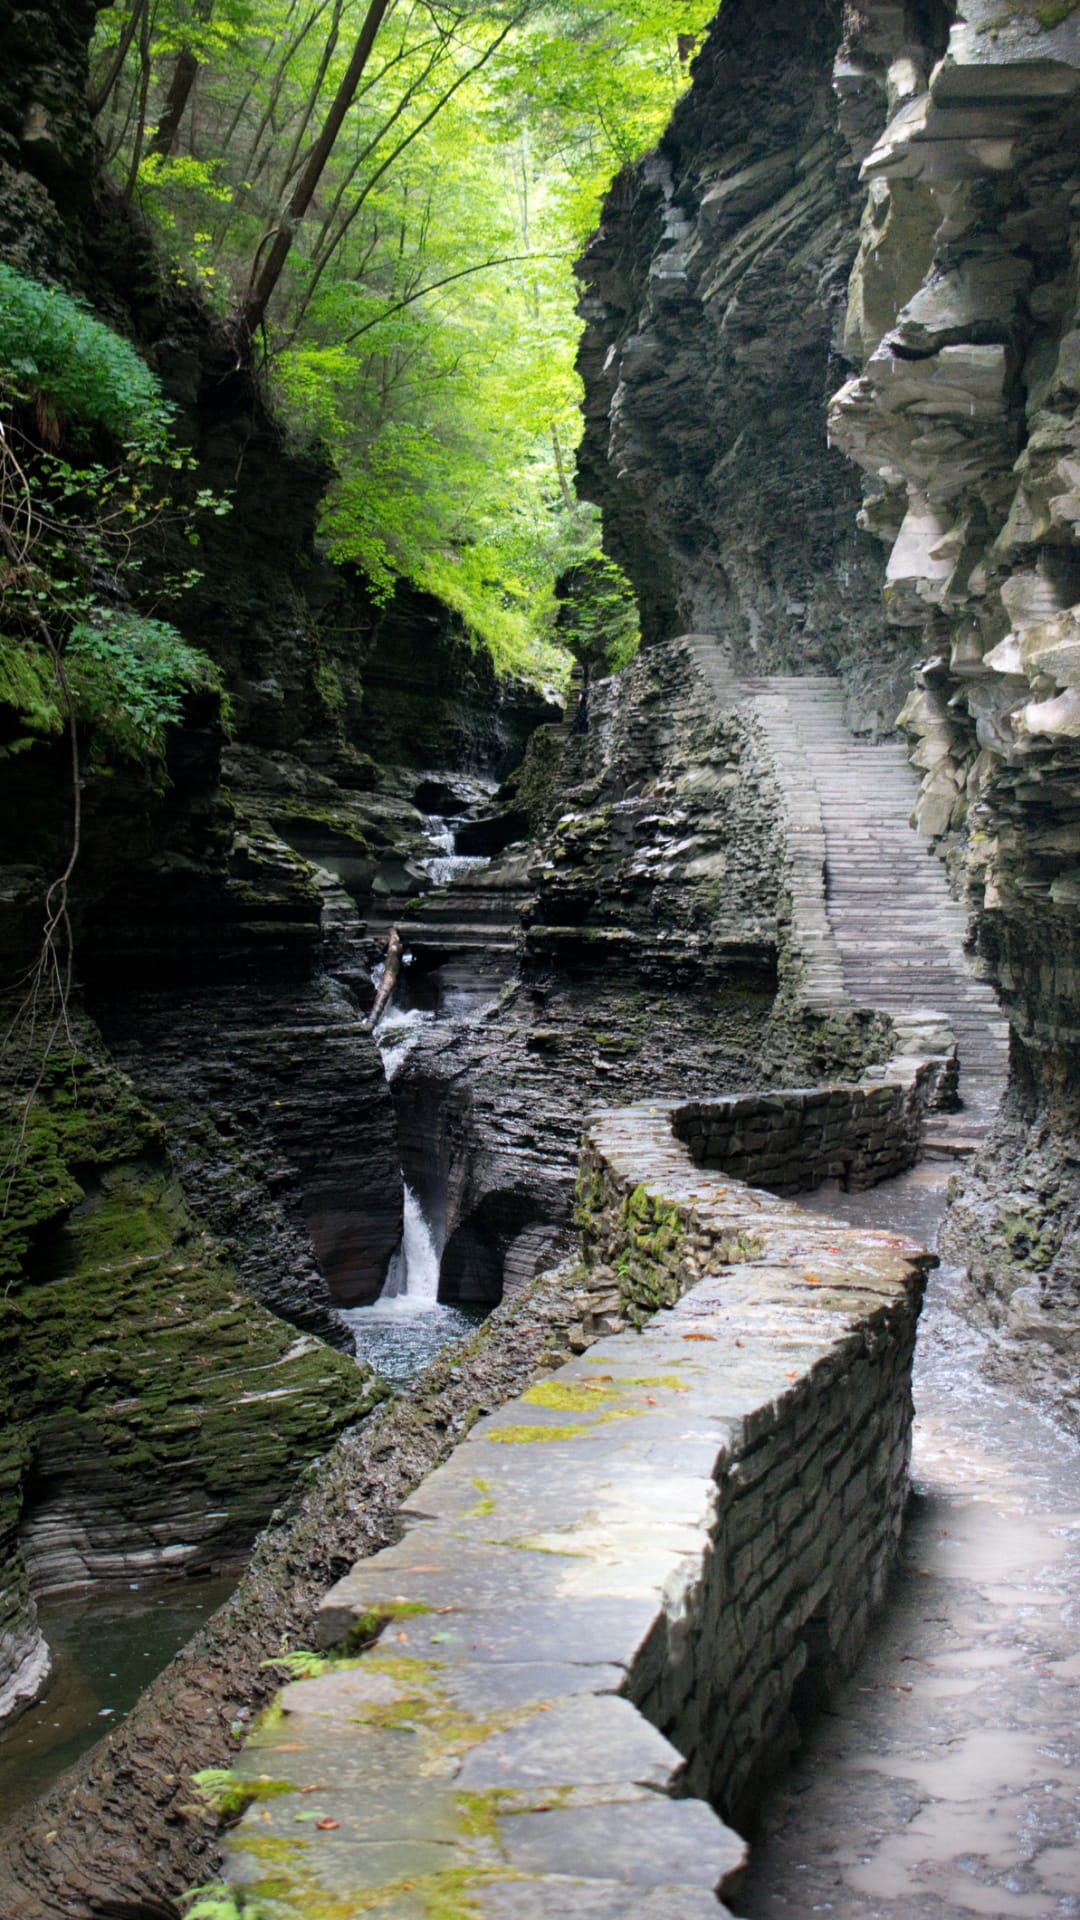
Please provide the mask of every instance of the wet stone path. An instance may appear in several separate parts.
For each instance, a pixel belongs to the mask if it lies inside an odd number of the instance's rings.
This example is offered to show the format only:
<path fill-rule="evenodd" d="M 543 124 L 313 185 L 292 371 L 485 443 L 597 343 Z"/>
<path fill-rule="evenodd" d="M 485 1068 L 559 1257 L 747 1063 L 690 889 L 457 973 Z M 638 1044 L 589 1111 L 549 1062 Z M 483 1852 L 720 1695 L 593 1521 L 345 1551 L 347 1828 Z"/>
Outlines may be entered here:
<path fill-rule="evenodd" d="M 848 1920 L 1080 1920 L 1080 1449 L 1016 1394 L 979 1378 L 980 1335 L 950 1310 L 948 1271 L 933 1276 L 921 1327 L 915 1381 L 917 1415 L 911 1509 L 892 1595 L 855 1674 L 808 1730 L 794 1766 L 763 1808 L 749 1875 L 730 1905 L 745 1920 L 793 1920 L 817 1913 Z M 887 1223 L 931 1241 L 943 1203 L 947 1164 L 928 1162 L 871 1193 L 828 1198 L 827 1209 L 862 1225 Z"/>

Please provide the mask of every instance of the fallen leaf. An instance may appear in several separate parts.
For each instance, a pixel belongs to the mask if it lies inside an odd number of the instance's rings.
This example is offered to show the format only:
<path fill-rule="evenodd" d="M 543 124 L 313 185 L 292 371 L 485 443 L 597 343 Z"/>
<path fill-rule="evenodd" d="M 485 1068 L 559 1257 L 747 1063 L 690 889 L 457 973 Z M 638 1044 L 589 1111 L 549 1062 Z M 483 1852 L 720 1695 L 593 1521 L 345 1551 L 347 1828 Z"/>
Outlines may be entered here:
<path fill-rule="evenodd" d="M 656 1406 L 659 1404 L 658 1400 L 653 1396 L 647 1394 L 644 1398 L 647 1405 Z"/>
<path fill-rule="evenodd" d="M 264 1821 L 271 1821 L 272 1816 L 269 1810 L 264 1808 L 259 1810 L 259 1817 Z"/>
<path fill-rule="evenodd" d="M 403 1631 L 398 1630 L 396 1634 L 396 1638 L 398 1642 L 408 1642 L 408 1634 Z"/>
<path fill-rule="evenodd" d="M 325 1817 L 315 1822 L 316 1828 L 323 1831 L 338 1830 L 339 1824 L 337 1821 L 329 1817 Z"/>
<path fill-rule="evenodd" d="M 453 1613 L 458 1609 L 451 1605 L 438 1606 L 433 1610 L 436 1614 L 443 1615 Z"/>
<path fill-rule="evenodd" d="M 819 1277 L 811 1273 L 806 1273 L 803 1277 L 806 1284 L 811 1285 L 817 1285 L 821 1284 Z"/>
<path fill-rule="evenodd" d="M 583 1378 L 581 1384 L 588 1387 L 597 1386 L 611 1381 L 613 1376 L 609 1374 L 595 1376 L 590 1376 Z"/>
<path fill-rule="evenodd" d="M 797 1370 L 786 1370 L 784 1377 L 789 1379 L 793 1379 L 797 1377 Z"/>
<path fill-rule="evenodd" d="M 292 1742 L 288 1743 L 278 1743 L 268 1750 L 275 1752 L 288 1752 L 303 1751 L 305 1746 L 304 1742 Z"/>
<path fill-rule="evenodd" d="M 319 1786 L 317 1783 L 301 1787 L 299 1791 L 303 1794 L 308 1794 L 319 1790 Z"/>
<path fill-rule="evenodd" d="M 686 1341 L 701 1341 L 714 1342 L 716 1337 L 708 1333 L 696 1332 L 692 1332 L 681 1336 Z"/>

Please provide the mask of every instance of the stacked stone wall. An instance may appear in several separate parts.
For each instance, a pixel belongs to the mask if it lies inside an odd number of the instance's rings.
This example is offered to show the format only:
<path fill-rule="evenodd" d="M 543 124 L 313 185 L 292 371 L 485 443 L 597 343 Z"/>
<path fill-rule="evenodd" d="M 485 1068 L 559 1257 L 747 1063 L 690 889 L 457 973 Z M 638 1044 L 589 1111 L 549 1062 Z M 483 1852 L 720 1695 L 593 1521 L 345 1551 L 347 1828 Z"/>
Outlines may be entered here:
<path fill-rule="evenodd" d="M 687 1103 L 673 1114 L 675 1136 L 684 1141 L 697 1165 L 720 1169 L 781 1194 L 809 1191 L 832 1179 L 841 1179 L 849 1190 L 863 1190 L 911 1166 L 918 1154 L 922 1118 L 939 1100 L 946 1062 L 891 1063 L 887 1080 L 875 1085 L 843 1085 L 748 1094 Z"/>
<path fill-rule="evenodd" d="M 590 1278 L 614 1287 L 615 1318 L 641 1316 L 642 1332 L 607 1335 L 474 1428 L 448 1461 L 418 1489 L 400 1542 L 356 1566 L 321 1603 L 317 1644 L 337 1651 L 327 1672 L 285 1687 L 275 1716 L 239 1758 L 254 1803 L 229 1840 L 229 1872 L 274 1920 L 319 1910 L 331 1893 L 417 1915 L 453 1894 L 486 1920 L 538 1920 L 552 1905 L 607 1920 L 678 1920 L 705 1920 L 736 1883 L 746 1849 L 724 1821 L 743 1822 L 761 1779 L 789 1745 L 798 1704 L 852 1664 L 895 1552 L 906 1493 L 911 1414 L 910 1367 L 923 1281 L 934 1257 L 896 1235 L 857 1231 L 696 1163 L 675 1124 L 708 1140 L 713 1109 L 728 1123 L 732 1102 L 668 1102 L 604 1111 L 588 1127 L 578 1201 Z M 904 1125 L 904 1101 L 849 1087 L 841 1109 L 848 1137 Z M 328 1844 L 298 1842 L 295 1795 L 316 1779 Z M 933 1066 L 911 1065 L 908 1105 L 932 1082 Z M 756 1125 L 786 1120 L 784 1100 L 746 1115 Z"/>

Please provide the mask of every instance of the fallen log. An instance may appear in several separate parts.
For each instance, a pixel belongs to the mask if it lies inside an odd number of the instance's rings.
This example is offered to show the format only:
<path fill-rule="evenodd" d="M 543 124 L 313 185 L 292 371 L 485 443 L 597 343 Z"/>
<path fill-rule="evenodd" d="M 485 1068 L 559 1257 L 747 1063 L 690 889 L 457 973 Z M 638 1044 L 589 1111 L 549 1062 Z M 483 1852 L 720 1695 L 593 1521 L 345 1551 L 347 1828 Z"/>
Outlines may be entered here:
<path fill-rule="evenodd" d="M 383 1016 L 398 981 L 403 955 L 403 946 L 398 930 L 395 925 L 390 930 L 387 940 L 387 951 L 383 974 L 375 998 L 371 1013 L 366 1024 L 369 1030 L 373 1030 Z"/>

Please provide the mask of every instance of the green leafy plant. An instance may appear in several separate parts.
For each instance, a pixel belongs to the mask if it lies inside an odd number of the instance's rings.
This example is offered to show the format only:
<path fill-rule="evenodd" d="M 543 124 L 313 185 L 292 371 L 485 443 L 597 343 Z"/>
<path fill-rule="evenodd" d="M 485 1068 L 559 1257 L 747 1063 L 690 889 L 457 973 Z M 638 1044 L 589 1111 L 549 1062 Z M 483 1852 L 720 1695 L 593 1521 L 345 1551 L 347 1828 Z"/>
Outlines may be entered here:
<path fill-rule="evenodd" d="M 65 653 L 78 719 L 105 730 L 118 752 L 135 761 L 164 754 L 166 728 L 181 721 L 184 694 L 201 689 L 221 692 L 217 670 L 204 654 L 185 643 L 176 628 L 169 623 L 129 613 L 101 610 L 97 626 L 82 622 L 74 628 Z"/>
<path fill-rule="evenodd" d="M 179 718 L 186 691 L 219 687 L 214 667 L 145 601 L 151 571 L 157 603 L 174 598 L 200 576 L 170 560 L 165 538 L 198 541 L 194 521 L 199 511 L 227 512 L 229 503 L 189 485 L 192 457 L 172 444 L 160 384 L 127 343 L 67 296 L 0 267 L 0 755 L 24 751 L 51 736 L 66 735 L 70 778 L 70 841 L 66 861 L 44 891 L 41 943 L 7 1037 L 25 1037 L 27 1056 L 37 1061 L 17 1134 L 13 1167 L 25 1146 L 25 1121 L 57 1040 L 69 1034 L 67 1012 L 73 965 L 70 889 L 82 846 L 82 788 L 88 765 L 124 760 L 139 767 L 155 788 L 164 784 L 165 730 Z"/>
<path fill-rule="evenodd" d="M 133 347 L 61 289 L 41 284 L 0 262 L 0 363 L 9 381 L 32 394 L 37 403 L 39 424 L 48 438 L 57 433 L 63 419 L 106 428 L 119 440 L 132 443 L 147 451 L 164 451 L 173 410 L 164 402 L 158 381 Z"/>
<path fill-rule="evenodd" d="M 185 1907 L 184 1920 L 258 1920 L 257 1910 L 246 1904 L 241 1908 L 237 1891 L 220 1882 L 213 1882 L 191 1889 L 180 1897 L 183 1901 L 194 1903 Z"/>
<path fill-rule="evenodd" d="M 291 1680 L 297 1680 L 317 1677 L 337 1664 L 331 1657 L 308 1650 L 294 1650 L 281 1653 L 260 1663 L 260 1669 L 277 1669 Z"/>

